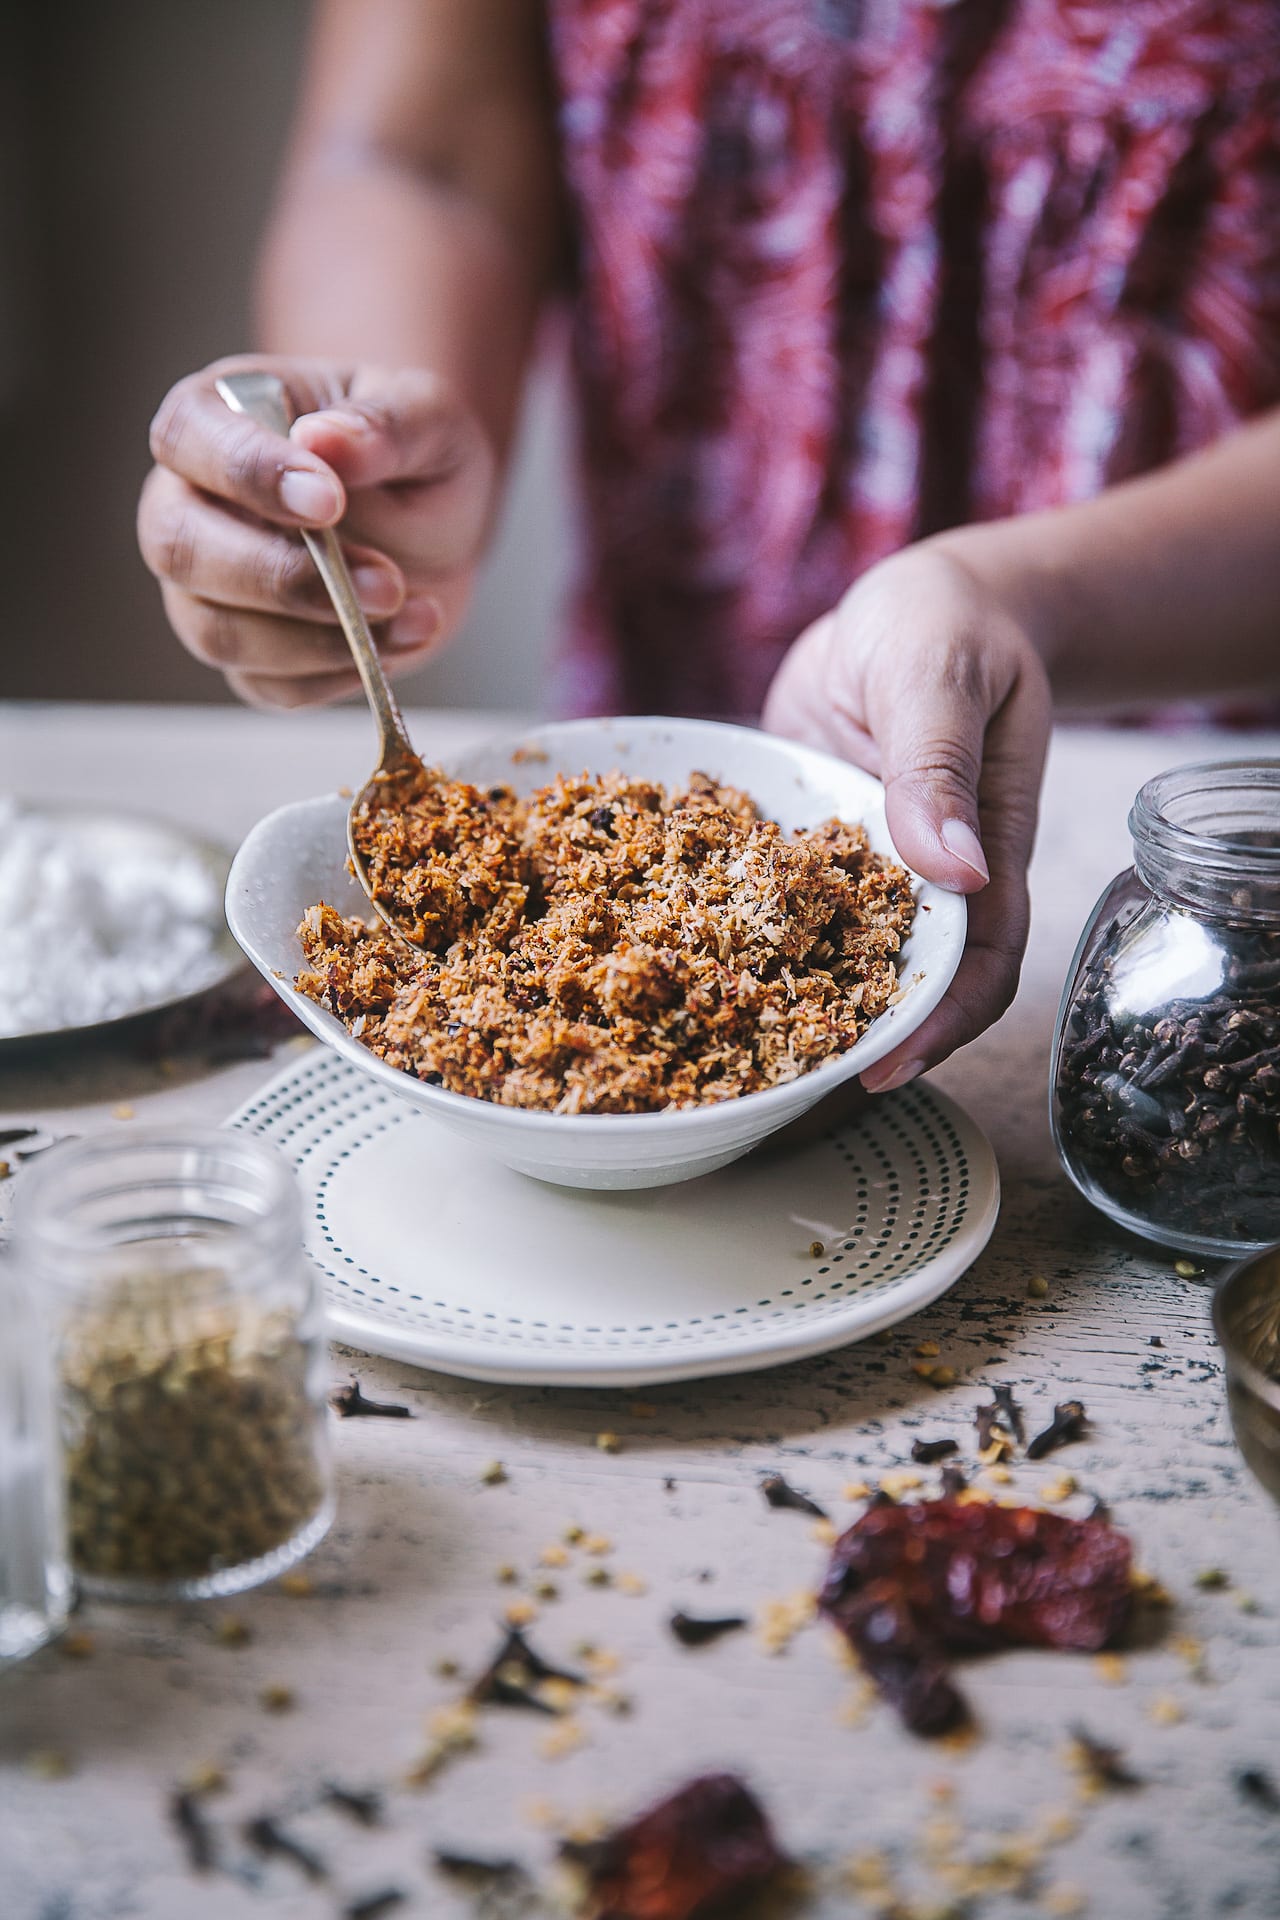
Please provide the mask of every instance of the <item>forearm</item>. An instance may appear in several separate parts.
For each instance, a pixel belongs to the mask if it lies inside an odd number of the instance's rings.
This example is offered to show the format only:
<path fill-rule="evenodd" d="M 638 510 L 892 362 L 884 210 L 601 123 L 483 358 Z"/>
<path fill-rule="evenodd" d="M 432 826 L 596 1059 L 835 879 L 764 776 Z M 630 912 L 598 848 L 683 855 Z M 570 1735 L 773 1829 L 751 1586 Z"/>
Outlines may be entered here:
<path fill-rule="evenodd" d="M 559 252 L 559 186 L 540 0 L 319 0 L 283 187 L 262 257 L 258 291 L 259 337 L 271 351 L 438 373 L 479 417 L 500 456 L 509 442 L 524 366 Z"/>
<path fill-rule="evenodd" d="M 1108 491 L 1091 502 L 951 532 L 936 542 L 1017 609 L 1049 669 L 1058 701 L 1075 707 L 1224 692 L 1280 691 L 1280 553 L 1276 501 L 1280 493 L 1280 413 L 1274 413 L 1226 437 L 1210 450 Z"/>
<path fill-rule="evenodd" d="M 515 246 L 491 212 L 461 189 L 417 178 L 377 158 L 347 158 L 329 165 L 313 161 L 287 185 L 263 252 L 256 297 L 260 343 L 271 352 L 330 357 L 394 368 L 419 367 L 439 374 L 483 422 L 501 459 L 510 443 L 524 373 L 547 278 L 540 262 Z"/>

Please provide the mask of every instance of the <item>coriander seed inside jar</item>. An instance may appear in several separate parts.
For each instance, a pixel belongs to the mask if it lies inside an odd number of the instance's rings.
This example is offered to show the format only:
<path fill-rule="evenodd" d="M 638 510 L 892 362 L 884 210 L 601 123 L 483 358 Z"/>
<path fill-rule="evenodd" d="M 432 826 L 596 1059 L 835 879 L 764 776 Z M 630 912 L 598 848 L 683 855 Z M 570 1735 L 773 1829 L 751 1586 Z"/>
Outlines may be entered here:
<path fill-rule="evenodd" d="M 325 1407 L 326 1359 L 318 1282 L 302 1248 L 300 1200 L 290 1167 L 272 1147 L 235 1131 L 138 1129 L 56 1147 L 25 1173 L 15 1209 L 15 1255 L 53 1320 L 70 1552 L 84 1590 L 104 1599 L 196 1599 L 231 1594 L 276 1576 L 312 1549 L 331 1525 L 333 1493 Z"/>
<path fill-rule="evenodd" d="M 1053 1135 L 1065 1169 L 1086 1197 L 1118 1224 L 1159 1243 L 1214 1257 L 1257 1251 L 1280 1238 L 1280 760 L 1191 765 L 1161 774 L 1141 788 L 1129 816 L 1135 864 L 1108 887 L 1087 925 L 1069 973 L 1058 1023 L 1051 1074 Z"/>

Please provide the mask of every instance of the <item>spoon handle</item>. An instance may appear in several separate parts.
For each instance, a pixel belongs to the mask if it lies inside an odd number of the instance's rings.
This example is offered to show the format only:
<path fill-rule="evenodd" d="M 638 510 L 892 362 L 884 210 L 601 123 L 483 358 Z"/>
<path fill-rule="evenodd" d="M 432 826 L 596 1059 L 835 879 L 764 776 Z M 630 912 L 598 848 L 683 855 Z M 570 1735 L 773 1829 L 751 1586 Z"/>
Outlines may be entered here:
<path fill-rule="evenodd" d="M 389 770 L 404 759 L 416 760 L 401 714 L 382 667 L 368 623 L 358 601 L 338 538 L 332 529 L 301 529 L 301 534 L 327 590 L 348 643 L 380 734 L 379 768 Z M 228 406 L 274 432 L 288 436 L 292 415 L 287 389 L 277 375 L 260 370 L 227 374 L 216 378 L 216 389 Z"/>

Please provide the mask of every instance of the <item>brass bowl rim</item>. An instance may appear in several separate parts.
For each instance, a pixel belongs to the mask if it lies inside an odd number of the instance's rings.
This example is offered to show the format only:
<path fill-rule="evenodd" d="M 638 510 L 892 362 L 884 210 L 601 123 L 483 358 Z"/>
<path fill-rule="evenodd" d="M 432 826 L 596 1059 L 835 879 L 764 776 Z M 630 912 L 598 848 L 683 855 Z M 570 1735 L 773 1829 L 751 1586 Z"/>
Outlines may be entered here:
<path fill-rule="evenodd" d="M 1224 1356 L 1228 1373 L 1234 1375 L 1250 1393 L 1280 1415 L 1280 1381 L 1264 1374 L 1240 1348 L 1226 1325 L 1225 1296 L 1234 1283 L 1257 1264 L 1280 1259 L 1280 1240 L 1268 1246 L 1233 1263 L 1219 1278 L 1214 1290 L 1211 1310 L 1214 1333 Z M 1275 1286 L 1280 1297 L 1280 1272 Z"/>

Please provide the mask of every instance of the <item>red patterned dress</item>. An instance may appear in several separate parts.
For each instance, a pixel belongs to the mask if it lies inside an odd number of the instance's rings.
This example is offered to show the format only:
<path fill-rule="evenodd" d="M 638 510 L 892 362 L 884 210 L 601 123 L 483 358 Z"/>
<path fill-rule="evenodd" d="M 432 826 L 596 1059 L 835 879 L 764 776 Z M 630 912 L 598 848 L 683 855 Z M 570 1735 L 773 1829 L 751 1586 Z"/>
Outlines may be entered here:
<path fill-rule="evenodd" d="M 1280 0 L 548 0 L 564 162 L 577 250 L 573 353 L 580 408 L 587 565 L 560 701 L 576 711 L 668 711 L 754 717 L 787 644 L 869 565 L 915 538 L 952 525 L 1072 501 L 1203 444 L 1280 399 Z"/>

